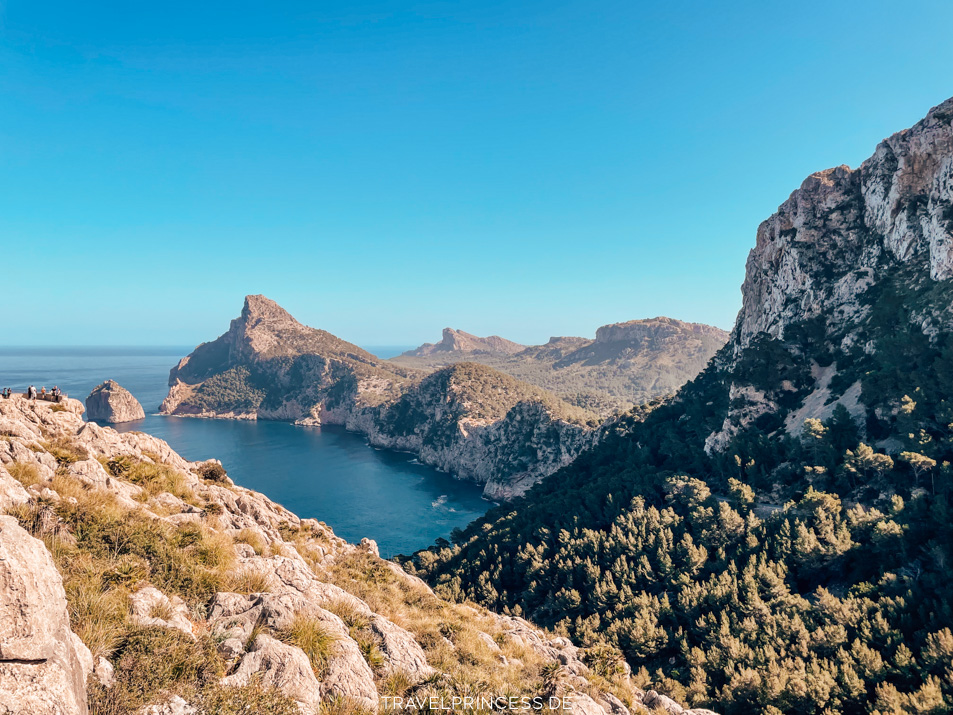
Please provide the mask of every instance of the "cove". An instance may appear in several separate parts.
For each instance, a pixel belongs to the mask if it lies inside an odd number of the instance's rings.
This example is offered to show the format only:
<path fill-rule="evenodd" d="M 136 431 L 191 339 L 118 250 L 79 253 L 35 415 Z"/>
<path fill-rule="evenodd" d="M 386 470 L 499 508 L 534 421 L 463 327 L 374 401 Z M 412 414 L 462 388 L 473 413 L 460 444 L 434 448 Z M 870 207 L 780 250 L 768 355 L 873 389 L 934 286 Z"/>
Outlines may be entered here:
<path fill-rule="evenodd" d="M 422 549 L 485 513 L 491 504 L 481 498 L 482 488 L 415 462 L 412 455 L 368 447 L 363 437 L 336 426 L 304 427 L 281 422 L 214 420 L 161 416 L 154 413 L 165 393 L 169 369 L 189 348 L 4 348 L 0 350 L 0 386 L 21 390 L 29 383 L 50 388 L 55 384 L 76 399 L 83 400 L 90 390 L 108 377 L 114 379 L 137 396 L 147 414 L 144 420 L 114 426 L 120 431 L 140 430 L 165 440 L 182 456 L 191 460 L 218 458 L 237 484 L 263 493 L 303 518 L 315 518 L 326 522 L 339 536 L 355 543 L 365 536 L 376 541 L 383 557 Z"/>

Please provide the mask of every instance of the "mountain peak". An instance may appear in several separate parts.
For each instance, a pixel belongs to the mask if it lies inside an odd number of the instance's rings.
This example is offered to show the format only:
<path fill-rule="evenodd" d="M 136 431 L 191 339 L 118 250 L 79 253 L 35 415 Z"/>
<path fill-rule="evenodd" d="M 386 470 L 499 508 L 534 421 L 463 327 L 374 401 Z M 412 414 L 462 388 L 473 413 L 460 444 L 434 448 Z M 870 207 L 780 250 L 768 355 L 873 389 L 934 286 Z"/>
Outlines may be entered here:
<path fill-rule="evenodd" d="M 274 301 L 261 294 L 246 295 L 241 317 L 246 322 L 253 322 L 284 323 L 297 325 L 298 323 L 293 316 Z"/>

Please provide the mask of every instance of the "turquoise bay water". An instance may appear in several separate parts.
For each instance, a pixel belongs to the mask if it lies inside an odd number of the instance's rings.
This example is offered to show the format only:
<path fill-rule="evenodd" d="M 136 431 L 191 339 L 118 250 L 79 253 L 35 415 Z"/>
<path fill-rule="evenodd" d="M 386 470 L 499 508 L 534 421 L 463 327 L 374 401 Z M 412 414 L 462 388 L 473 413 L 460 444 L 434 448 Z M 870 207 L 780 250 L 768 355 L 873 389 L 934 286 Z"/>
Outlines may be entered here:
<path fill-rule="evenodd" d="M 167 417 L 155 414 L 166 393 L 169 370 L 192 347 L 126 348 L 0 348 L 0 386 L 22 391 L 30 383 L 50 389 L 56 384 L 71 397 L 83 400 L 92 388 L 106 379 L 113 379 L 131 391 L 144 406 L 146 419 L 116 426 L 120 431 L 139 430 L 161 437 L 188 460 L 219 458 L 232 478 L 240 485 L 262 492 L 299 515 L 325 521 L 342 537 L 355 542 L 366 536 L 377 541 L 383 556 L 406 553 L 425 547 L 483 514 L 491 505 L 481 498 L 481 488 L 414 462 L 412 455 L 370 448 L 362 437 L 338 427 L 303 427 L 277 422 L 256 422 Z M 389 357 L 407 348 L 369 348 L 380 357 Z"/>

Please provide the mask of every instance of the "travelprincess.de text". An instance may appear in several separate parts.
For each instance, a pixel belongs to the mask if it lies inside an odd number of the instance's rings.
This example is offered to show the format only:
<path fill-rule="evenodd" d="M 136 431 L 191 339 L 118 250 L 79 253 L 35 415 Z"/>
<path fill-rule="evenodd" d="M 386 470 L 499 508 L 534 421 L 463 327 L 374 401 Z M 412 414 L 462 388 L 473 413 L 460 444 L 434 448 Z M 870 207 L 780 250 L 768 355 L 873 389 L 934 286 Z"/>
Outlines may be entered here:
<path fill-rule="evenodd" d="M 555 697 L 545 698 L 541 697 L 471 696 L 455 696 L 447 698 L 434 696 L 430 697 L 412 697 L 382 696 L 384 709 L 403 710 L 423 710 L 452 712 L 459 709 L 480 709 L 498 711 L 540 711 L 547 708 L 554 711 L 569 710 L 571 705 L 571 697 Z"/>

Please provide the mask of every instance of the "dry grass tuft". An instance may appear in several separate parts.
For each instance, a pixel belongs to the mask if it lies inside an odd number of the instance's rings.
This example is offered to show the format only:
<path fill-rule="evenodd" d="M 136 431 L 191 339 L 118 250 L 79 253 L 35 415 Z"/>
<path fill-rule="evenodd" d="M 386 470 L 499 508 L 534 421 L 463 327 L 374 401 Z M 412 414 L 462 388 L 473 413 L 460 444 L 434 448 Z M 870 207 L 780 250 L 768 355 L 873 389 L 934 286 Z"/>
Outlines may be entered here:
<path fill-rule="evenodd" d="M 243 543 L 251 546 L 254 550 L 256 554 L 260 556 L 265 555 L 267 548 L 267 544 L 258 532 L 251 529 L 243 529 L 233 536 L 235 543 Z"/>
<path fill-rule="evenodd" d="M 6 466 L 8 473 L 25 487 L 28 487 L 40 483 L 42 479 L 37 465 L 30 463 L 16 462 Z"/>
<path fill-rule="evenodd" d="M 298 647 L 307 655 L 314 671 L 320 677 L 333 651 L 337 638 L 321 621 L 314 617 L 303 613 L 297 613 L 288 627 L 275 630 L 275 636 L 284 642 Z"/>
<path fill-rule="evenodd" d="M 229 577 L 224 590 L 242 594 L 262 593 L 268 590 L 268 582 L 267 578 L 263 573 L 249 569 L 242 569 Z"/>

